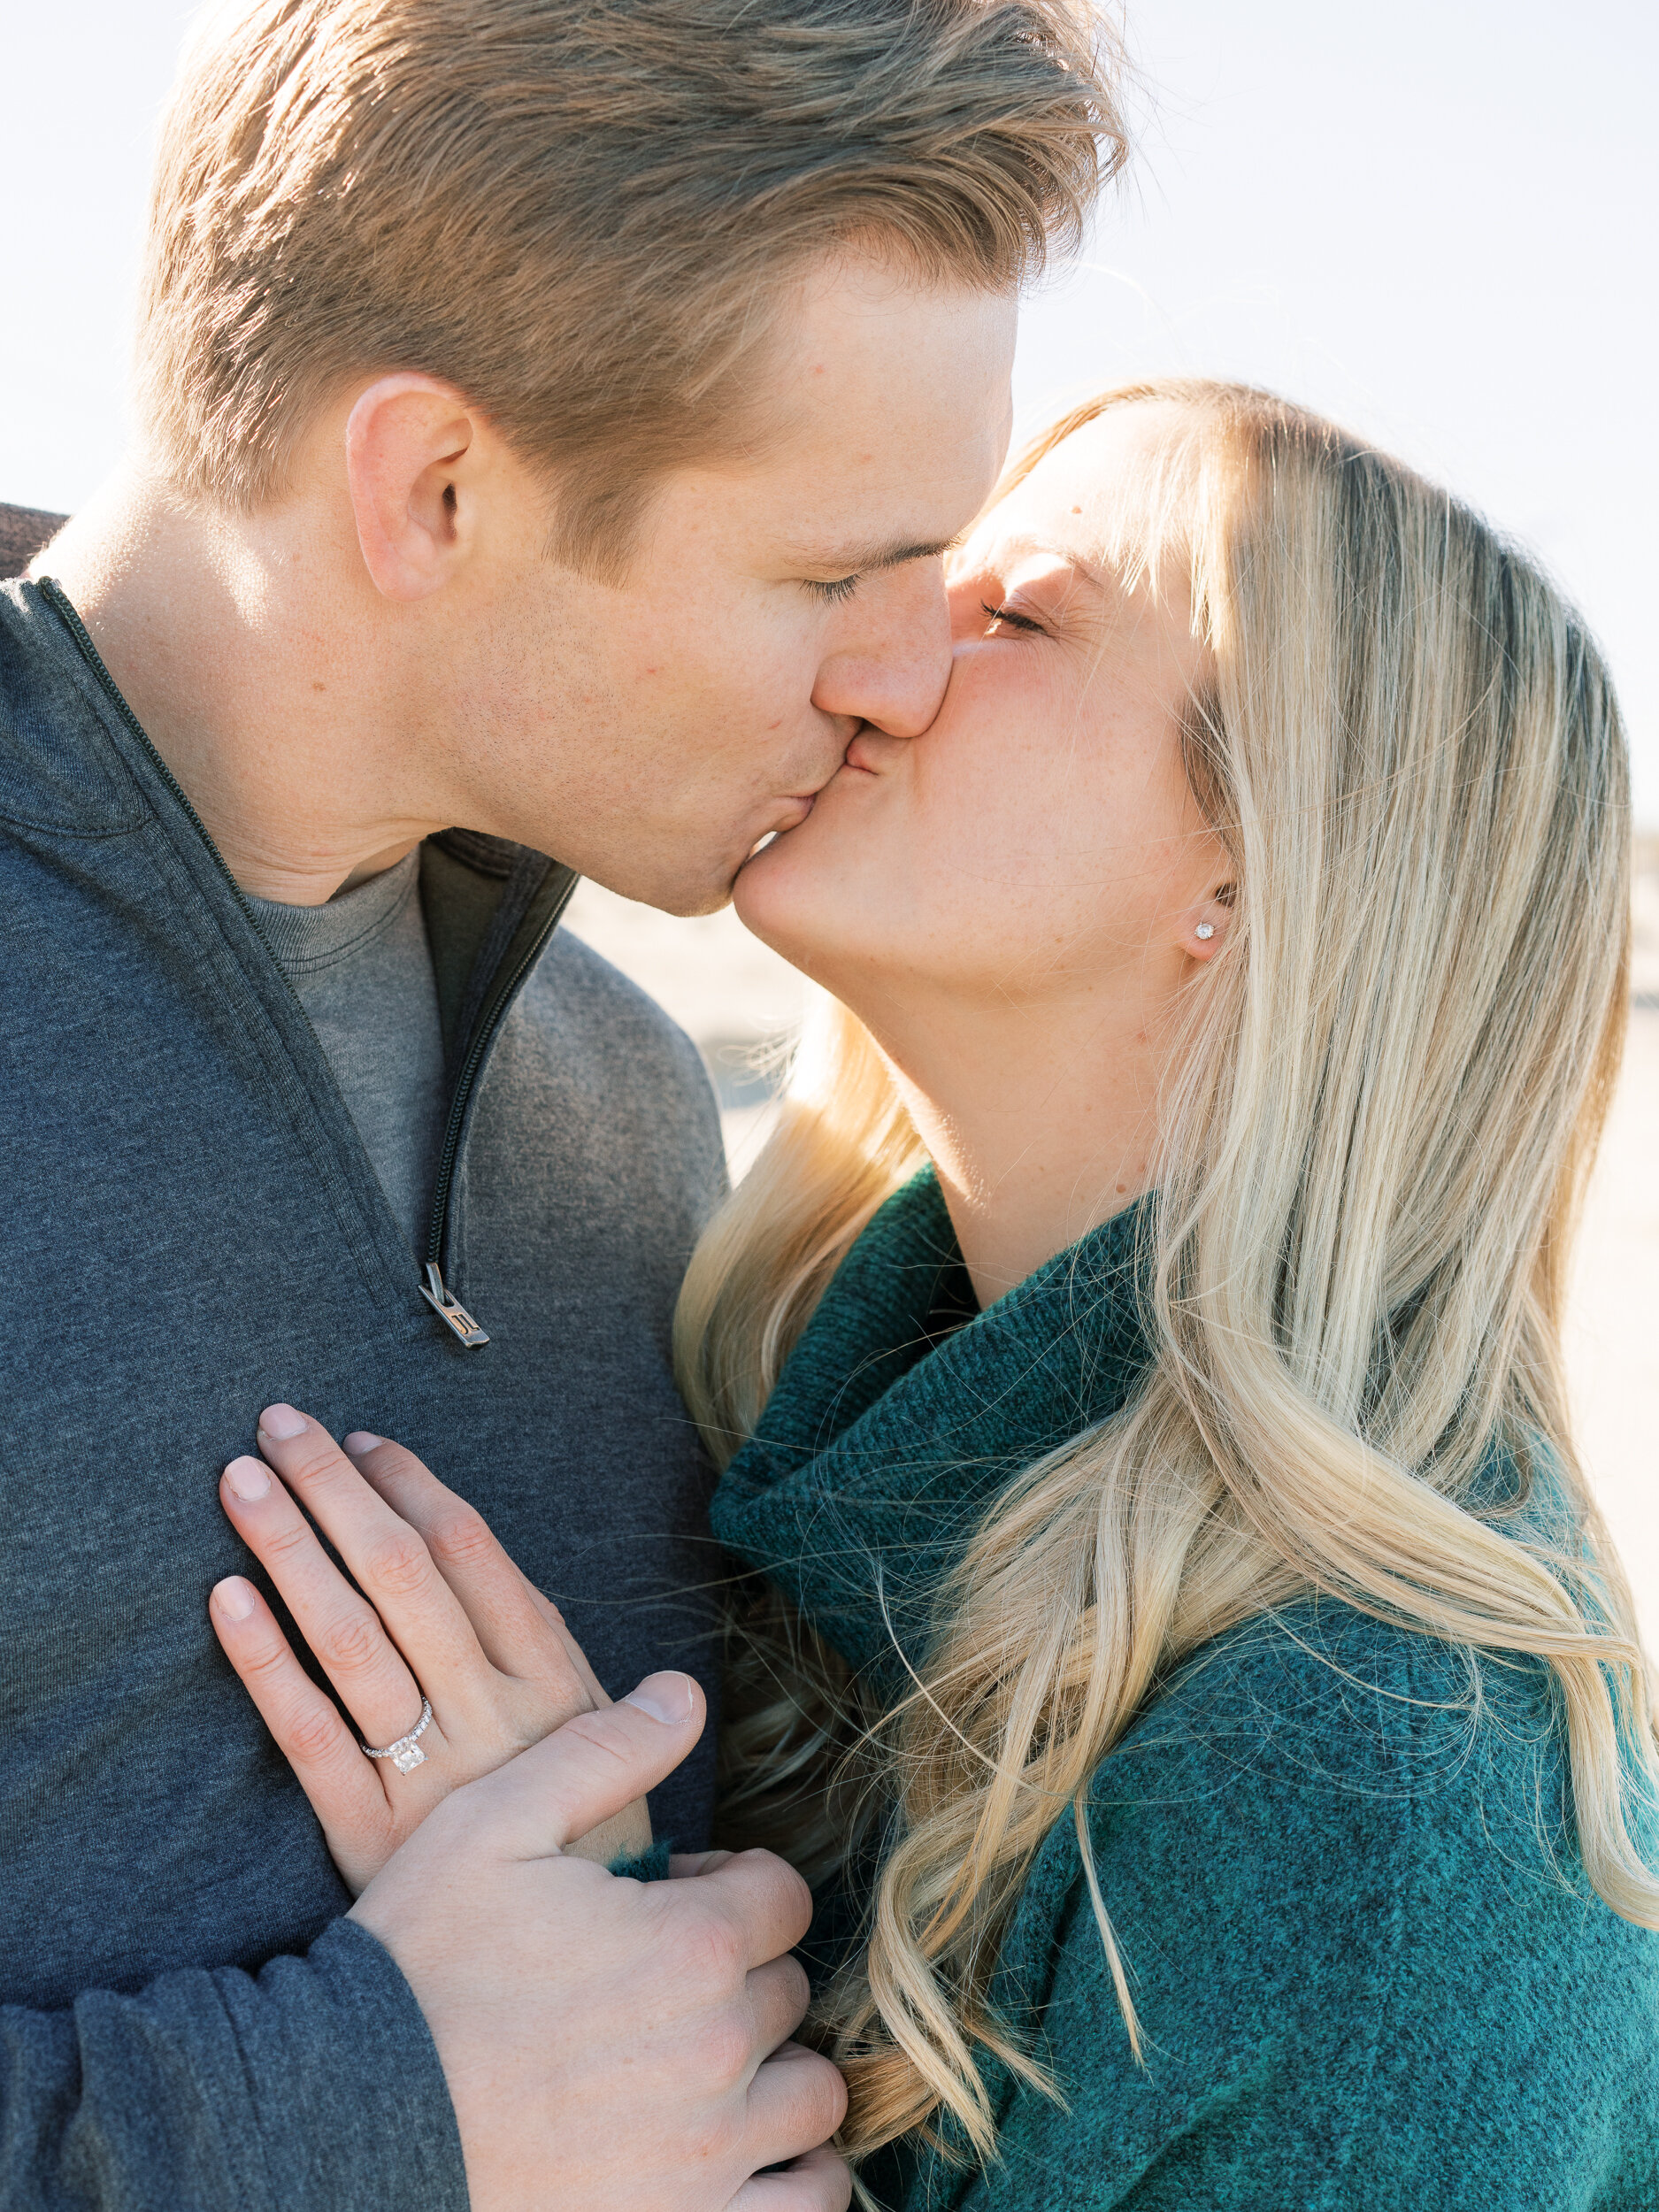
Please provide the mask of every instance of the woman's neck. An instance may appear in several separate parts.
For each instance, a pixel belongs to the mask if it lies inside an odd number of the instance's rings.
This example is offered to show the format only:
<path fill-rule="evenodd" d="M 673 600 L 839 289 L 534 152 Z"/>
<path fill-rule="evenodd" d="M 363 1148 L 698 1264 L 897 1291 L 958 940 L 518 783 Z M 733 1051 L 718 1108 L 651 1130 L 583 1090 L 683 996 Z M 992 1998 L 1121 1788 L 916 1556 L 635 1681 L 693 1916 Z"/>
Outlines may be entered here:
<path fill-rule="evenodd" d="M 979 1303 L 988 1306 L 1050 1258 L 1131 1202 L 1148 1187 L 1156 1142 L 1158 1041 L 1167 1001 L 1154 1008 L 1137 991 L 1129 1004 L 1090 1000 L 1080 1007 L 955 1007 L 918 1018 L 907 1011 L 902 1042 L 871 1025 L 892 1061 L 917 1129 L 932 1156 Z"/>

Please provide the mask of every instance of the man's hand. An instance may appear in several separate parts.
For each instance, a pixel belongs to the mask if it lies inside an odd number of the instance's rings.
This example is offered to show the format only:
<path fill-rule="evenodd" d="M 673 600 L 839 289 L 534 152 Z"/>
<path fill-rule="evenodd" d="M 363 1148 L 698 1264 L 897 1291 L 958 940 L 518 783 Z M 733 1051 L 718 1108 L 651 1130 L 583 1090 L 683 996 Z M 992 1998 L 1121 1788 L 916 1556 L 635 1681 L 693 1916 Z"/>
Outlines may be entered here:
<path fill-rule="evenodd" d="M 703 1695 L 687 1676 L 654 1675 L 621 1703 L 580 1716 L 511 1762 L 442 1801 L 360 1895 L 352 1915 L 385 1944 L 406 1977 L 432 2030 L 460 2126 L 472 2212 L 846 2212 L 851 2188 L 846 2168 L 823 2147 L 845 2111 L 845 2085 L 828 2061 L 786 2041 L 807 2008 L 807 1978 L 789 1952 L 809 1926 L 810 1894 L 797 1874 L 766 1852 L 744 1853 L 687 1878 L 646 1884 L 615 1878 L 561 1848 L 649 1790 L 686 1757 L 702 1731 Z"/>

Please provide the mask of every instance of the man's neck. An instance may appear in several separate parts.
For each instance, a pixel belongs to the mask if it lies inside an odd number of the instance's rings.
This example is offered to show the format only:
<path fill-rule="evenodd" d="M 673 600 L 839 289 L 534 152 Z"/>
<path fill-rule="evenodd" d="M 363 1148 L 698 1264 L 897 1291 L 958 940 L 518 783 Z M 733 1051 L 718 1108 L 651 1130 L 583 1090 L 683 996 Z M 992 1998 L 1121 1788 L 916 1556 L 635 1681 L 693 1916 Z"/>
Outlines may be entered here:
<path fill-rule="evenodd" d="M 226 864 L 246 891 L 294 904 L 312 905 L 393 864 L 446 818 L 420 790 L 421 731 L 399 707 L 410 687 L 396 629 L 357 562 L 349 511 L 311 503 L 240 518 L 188 507 L 142 476 L 128 473 L 110 483 L 55 541 L 50 564 L 140 724 L 196 808 Z"/>

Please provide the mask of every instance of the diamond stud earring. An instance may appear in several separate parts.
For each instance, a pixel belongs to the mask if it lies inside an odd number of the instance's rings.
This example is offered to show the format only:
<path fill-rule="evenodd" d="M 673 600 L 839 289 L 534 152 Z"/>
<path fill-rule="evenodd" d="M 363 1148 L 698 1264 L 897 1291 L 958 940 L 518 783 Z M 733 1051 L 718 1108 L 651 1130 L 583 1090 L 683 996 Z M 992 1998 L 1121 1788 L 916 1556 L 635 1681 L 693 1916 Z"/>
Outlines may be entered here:
<path fill-rule="evenodd" d="M 1208 941 L 1215 936 L 1215 925 L 1208 920 L 1199 922 L 1194 928 L 1194 936 L 1200 941 Z"/>

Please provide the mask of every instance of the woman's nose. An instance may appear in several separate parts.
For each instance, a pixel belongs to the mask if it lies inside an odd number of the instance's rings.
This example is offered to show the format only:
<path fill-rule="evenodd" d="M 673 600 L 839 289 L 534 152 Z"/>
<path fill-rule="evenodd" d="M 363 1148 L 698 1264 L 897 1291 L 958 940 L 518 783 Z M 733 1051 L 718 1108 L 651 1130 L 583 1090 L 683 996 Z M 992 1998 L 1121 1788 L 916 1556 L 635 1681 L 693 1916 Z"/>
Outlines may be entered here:
<path fill-rule="evenodd" d="M 847 749 L 845 758 L 847 766 L 863 769 L 873 773 L 881 773 L 903 749 L 906 740 L 894 734 L 882 732 L 866 723 L 855 735 Z"/>

